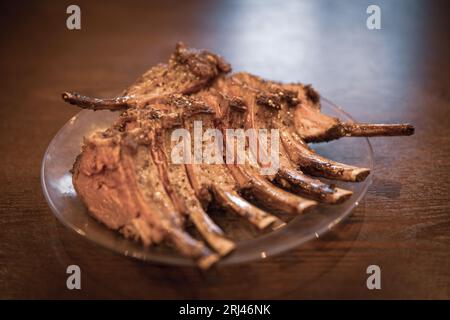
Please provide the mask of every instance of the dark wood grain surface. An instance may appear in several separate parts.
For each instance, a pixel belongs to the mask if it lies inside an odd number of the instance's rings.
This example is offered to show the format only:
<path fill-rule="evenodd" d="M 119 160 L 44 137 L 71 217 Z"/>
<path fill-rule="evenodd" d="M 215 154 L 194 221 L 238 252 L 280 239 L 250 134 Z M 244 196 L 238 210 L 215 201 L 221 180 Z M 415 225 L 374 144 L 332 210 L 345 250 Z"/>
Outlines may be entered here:
<path fill-rule="evenodd" d="M 1 4 L 0 105 L 0 298 L 302 298 L 450 298 L 450 30 L 448 1 L 393 0 L 389 1 L 288 1 L 268 3 L 261 1 L 178 1 L 150 2 L 72 1 Z M 417 128 L 413 137 L 371 139 L 375 154 L 374 182 L 364 200 L 350 218 L 324 237 L 281 255 L 252 263 L 230 267 L 222 267 L 204 274 L 193 268 L 171 267 L 132 260 L 98 247 L 67 230 L 54 218 L 43 197 L 40 184 L 40 164 L 47 145 L 62 125 L 79 111 L 76 107 L 65 105 L 60 98 L 60 92 L 70 89 L 98 96 L 114 96 L 151 65 L 164 60 L 178 40 L 219 52 L 231 62 L 236 70 L 245 70 L 273 79 L 311 83 L 325 96 L 342 106 L 358 120 L 378 122 L 412 122 Z M 73 2 L 79 4 L 82 11 L 82 31 L 70 31 L 65 27 L 66 7 Z M 371 31 L 366 28 L 366 7 L 372 3 L 381 5 L 383 29 Z M 76 264 L 82 268 L 82 291 L 66 290 L 66 266 Z M 380 265 L 382 273 L 382 290 L 366 289 L 366 267 L 372 264 Z"/>

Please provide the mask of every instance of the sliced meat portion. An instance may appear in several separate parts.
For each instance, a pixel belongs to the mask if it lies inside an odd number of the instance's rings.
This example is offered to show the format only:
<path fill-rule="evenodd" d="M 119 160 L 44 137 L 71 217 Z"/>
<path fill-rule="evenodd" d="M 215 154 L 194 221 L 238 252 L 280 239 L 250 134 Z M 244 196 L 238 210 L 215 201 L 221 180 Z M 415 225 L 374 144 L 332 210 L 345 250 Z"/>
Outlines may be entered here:
<path fill-rule="evenodd" d="M 210 114 L 214 111 L 200 101 L 193 100 L 185 96 L 176 95 L 162 98 L 150 107 L 130 110 L 123 114 L 117 123 L 117 127 L 126 132 L 139 130 L 139 135 L 144 137 L 144 142 L 148 142 L 153 164 L 153 176 L 157 176 L 162 183 L 160 192 L 166 195 L 165 203 L 171 203 L 180 216 L 187 217 L 214 250 L 223 256 L 233 250 L 235 246 L 233 242 L 225 237 L 222 230 L 216 225 L 204 211 L 191 186 L 184 165 L 171 162 L 171 132 L 184 123 L 184 119 L 200 113 Z M 155 191 L 153 185 L 148 191 Z"/>
<path fill-rule="evenodd" d="M 200 241 L 193 238 L 183 230 L 184 219 L 175 209 L 168 198 L 155 170 L 157 170 L 149 151 L 144 145 L 137 146 L 128 142 L 137 140 L 132 134 L 122 134 L 116 131 L 109 130 L 105 132 L 97 132 L 87 139 L 84 147 L 73 168 L 74 175 L 73 180 L 75 189 L 94 217 L 112 229 L 121 231 L 125 235 L 135 239 L 139 239 L 144 245 L 158 244 L 164 241 L 172 245 L 183 254 L 198 260 L 199 266 L 206 268 L 218 260 L 218 256 L 211 251 Z"/>
<path fill-rule="evenodd" d="M 119 229 L 128 223 L 131 219 L 135 218 L 140 214 L 134 198 L 133 192 L 134 184 L 127 183 L 127 176 L 126 172 L 128 169 L 123 167 L 121 163 L 121 138 L 114 135 L 108 135 L 107 132 L 96 132 L 89 137 L 85 137 L 82 152 L 77 158 L 72 169 L 73 173 L 73 181 L 75 189 L 85 204 L 89 204 L 88 208 L 91 214 L 111 229 Z"/>

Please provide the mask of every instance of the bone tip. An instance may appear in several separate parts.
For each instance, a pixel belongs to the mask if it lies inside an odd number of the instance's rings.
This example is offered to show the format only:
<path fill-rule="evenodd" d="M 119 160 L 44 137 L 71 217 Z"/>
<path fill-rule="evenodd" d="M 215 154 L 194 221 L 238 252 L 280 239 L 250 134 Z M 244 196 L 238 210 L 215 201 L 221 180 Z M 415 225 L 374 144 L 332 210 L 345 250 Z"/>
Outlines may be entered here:
<path fill-rule="evenodd" d="M 339 204 L 340 203 L 344 202 L 350 198 L 352 196 L 353 192 L 349 190 L 338 188 L 336 188 L 334 193 L 331 196 L 331 203 Z"/>
<path fill-rule="evenodd" d="M 414 126 L 410 124 L 406 124 L 405 127 L 405 135 L 413 135 L 415 132 L 415 128 Z"/>
<path fill-rule="evenodd" d="M 206 270 L 210 268 L 212 266 L 219 261 L 220 258 L 219 255 L 215 254 L 210 254 L 199 259 L 197 263 L 198 263 L 198 265 L 202 270 Z"/>
<path fill-rule="evenodd" d="M 273 226 L 270 228 L 274 231 L 279 229 L 287 225 L 286 224 L 283 220 L 278 219 L 270 225 Z"/>
<path fill-rule="evenodd" d="M 257 227 L 261 230 L 263 230 L 269 226 L 271 225 L 278 224 L 282 221 L 277 218 L 278 217 L 272 216 L 267 216 L 262 219 L 257 223 Z"/>
<path fill-rule="evenodd" d="M 75 104 L 76 94 L 75 94 L 72 92 L 67 92 L 67 91 L 62 93 L 62 99 L 66 102 L 70 103 L 71 104 Z"/>
<path fill-rule="evenodd" d="M 72 95 L 70 92 L 63 92 L 62 94 L 62 98 L 64 101 L 68 101 Z"/>
<path fill-rule="evenodd" d="M 298 207 L 298 212 L 301 213 L 314 207 L 317 205 L 317 202 L 313 200 L 306 200 L 302 202 L 301 202 Z"/>
<path fill-rule="evenodd" d="M 360 182 L 365 180 L 370 173 L 370 169 L 366 168 L 359 168 L 353 170 L 351 176 L 351 180 L 356 182 Z"/>
<path fill-rule="evenodd" d="M 234 242 L 227 240 L 225 241 L 223 241 L 221 247 L 220 245 L 220 249 L 218 251 L 221 256 L 225 256 L 232 252 L 235 248 L 236 246 Z"/>

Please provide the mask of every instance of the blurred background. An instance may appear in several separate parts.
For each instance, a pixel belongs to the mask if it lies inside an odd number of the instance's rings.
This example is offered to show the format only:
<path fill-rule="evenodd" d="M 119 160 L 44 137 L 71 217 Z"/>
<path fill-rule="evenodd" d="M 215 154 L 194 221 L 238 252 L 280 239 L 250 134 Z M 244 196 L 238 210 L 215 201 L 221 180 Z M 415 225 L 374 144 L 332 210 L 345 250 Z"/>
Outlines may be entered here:
<path fill-rule="evenodd" d="M 0 5 L 0 62 L 2 94 L 0 98 L 0 228 L 0 297 L 116 297 L 183 298 L 450 298 L 450 198 L 448 190 L 450 166 L 450 37 L 449 2 L 436 0 L 258 1 L 78 1 L 2 1 Z M 88 243 L 65 230 L 53 217 L 43 197 L 39 183 L 39 169 L 45 149 L 53 136 L 79 109 L 61 103 L 60 92 L 69 90 L 105 97 L 115 96 L 152 65 L 166 60 L 178 40 L 195 47 L 207 48 L 224 56 L 236 71 L 243 70 L 276 80 L 310 82 L 324 96 L 341 106 L 358 120 L 370 122 L 412 122 L 416 127 L 416 135 L 410 138 L 372 139 L 376 155 L 374 183 L 365 200 L 348 221 L 323 239 L 267 261 L 217 270 L 207 276 L 189 268 L 176 268 L 142 263 L 113 254 Z M 65 289 L 65 265 L 76 262 L 85 272 L 84 291 L 71 293 Z M 381 265 L 386 285 L 381 292 L 367 291 L 365 268 L 373 263 Z M 66 8 L 73 3 L 81 7 L 81 30 L 68 30 Z M 381 30 L 368 30 L 366 7 L 376 3 L 381 9 Z"/>

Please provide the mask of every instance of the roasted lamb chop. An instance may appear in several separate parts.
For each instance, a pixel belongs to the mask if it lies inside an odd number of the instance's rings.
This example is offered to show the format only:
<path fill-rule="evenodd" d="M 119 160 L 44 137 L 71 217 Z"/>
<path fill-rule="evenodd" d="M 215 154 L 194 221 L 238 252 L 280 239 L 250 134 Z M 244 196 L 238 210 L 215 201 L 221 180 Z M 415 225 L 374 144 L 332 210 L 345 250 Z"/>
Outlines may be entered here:
<path fill-rule="evenodd" d="M 108 227 L 121 232 L 124 236 L 140 241 L 145 245 L 165 243 L 173 246 L 184 255 L 195 258 L 201 268 L 207 268 L 234 249 L 235 245 L 206 213 L 211 202 L 240 216 L 259 229 L 280 227 L 283 223 L 272 211 L 281 211 L 288 214 L 299 214 L 316 205 L 317 201 L 334 204 L 344 201 L 351 196 L 352 192 L 326 184 L 313 176 L 356 182 L 365 180 L 370 170 L 340 163 L 319 156 L 306 143 L 327 141 L 347 136 L 377 136 L 410 135 L 415 131 L 410 124 L 373 124 L 347 123 L 320 113 L 320 96 L 310 85 L 281 83 L 265 80 L 247 73 L 229 74 L 232 68 L 221 57 L 208 51 L 191 49 L 179 43 L 167 64 L 157 65 L 148 71 L 119 97 L 111 99 L 92 98 L 69 92 L 62 93 L 65 101 L 87 109 L 119 111 L 121 116 L 106 131 L 98 131 L 85 138 L 81 153 L 77 158 L 73 167 L 73 183 L 78 194 L 93 216 Z M 218 129 L 226 139 L 229 135 L 227 129 L 277 129 L 279 133 L 279 166 L 275 172 L 261 174 L 264 164 L 250 159 L 240 162 L 235 159 L 221 163 L 173 163 L 171 156 L 173 149 L 171 138 L 174 130 L 183 128 L 192 133 L 200 120 L 204 129 Z M 195 238 L 185 230 L 189 223 L 195 227 L 205 242 Z M 244 143 L 246 157 L 252 157 L 262 149 L 251 149 L 248 143 Z M 277 142 L 269 139 L 268 144 Z"/>

